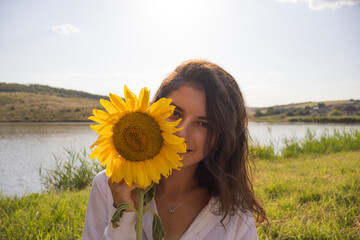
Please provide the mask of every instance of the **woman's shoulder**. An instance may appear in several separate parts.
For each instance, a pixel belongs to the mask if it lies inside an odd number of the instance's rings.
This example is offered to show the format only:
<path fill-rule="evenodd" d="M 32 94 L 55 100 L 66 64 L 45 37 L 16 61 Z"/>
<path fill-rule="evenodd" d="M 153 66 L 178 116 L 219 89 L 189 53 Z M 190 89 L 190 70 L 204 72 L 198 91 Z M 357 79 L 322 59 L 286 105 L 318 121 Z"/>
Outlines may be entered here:
<path fill-rule="evenodd" d="M 108 203 L 112 203 L 112 200 L 111 191 L 108 185 L 108 181 L 109 177 L 105 175 L 105 170 L 100 172 L 95 176 L 95 177 L 92 183 L 90 194 L 93 197 L 98 197 L 102 196 L 103 199 L 108 199 Z"/>
<path fill-rule="evenodd" d="M 94 179 L 92 185 L 101 186 L 107 185 L 107 184 L 109 177 L 107 176 L 106 175 L 105 171 L 107 170 L 104 170 L 98 173 L 97 174 Z"/>
<path fill-rule="evenodd" d="M 226 217 L 222 222 L 227 230 L 227 231 L 232 232 L 236 236 L 253 236 L 248 239 L 253 239 L 254 236 L 256 240 L 257 235 L 256 228 L 253 216 L 250 210 L 241 210 L 239 207 L 235 212 L 231 214 L 229 213 Z M 211 198 L 209 202 L 212 206 L 211 208 L 211 212 L 216 216 L 218 220 L 222 220 L 223 216 L 222 214 L 219 214 L 219 202 L 215 199 L 217 198 Z M 218 222 L 218 225 L 222 225 L 222 224 Z"/>

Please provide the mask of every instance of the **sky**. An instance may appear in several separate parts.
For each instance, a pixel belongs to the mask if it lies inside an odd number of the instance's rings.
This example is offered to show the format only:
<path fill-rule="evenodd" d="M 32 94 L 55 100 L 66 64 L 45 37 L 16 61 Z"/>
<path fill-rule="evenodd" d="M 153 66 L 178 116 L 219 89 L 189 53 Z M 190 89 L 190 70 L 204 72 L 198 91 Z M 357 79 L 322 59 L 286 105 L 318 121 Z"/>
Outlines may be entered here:
<path fill-rule="evenodd" d="M 253 107 L 261 107 L 301 102 L 355 99 L 360 99 L 360 0 L 180 0 L 47 0 L 0 0 L 0 82 L 30 84 L 41 84 L 68 89 L 79 90 L 96 94 L 107 95 L 111 92 L 123 97 L 123 89 L 125 84 L 137 95 L 144 86 L 150 89 L 153 96 L 163 79 L 185 60 L 194 58 L 207 60 L 216 63 L 232 74 L 239 84 L 248 106 Z"/>

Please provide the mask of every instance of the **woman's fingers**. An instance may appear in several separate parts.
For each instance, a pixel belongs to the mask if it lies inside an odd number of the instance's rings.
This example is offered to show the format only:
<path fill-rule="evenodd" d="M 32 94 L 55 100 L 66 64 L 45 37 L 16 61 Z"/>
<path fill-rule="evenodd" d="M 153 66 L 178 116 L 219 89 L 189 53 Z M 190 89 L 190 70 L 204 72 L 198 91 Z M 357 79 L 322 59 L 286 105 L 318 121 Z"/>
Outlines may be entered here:
<path fill-rule="evenodd" d="M 136 205 L 137 199 L 137 195 L 135 189 L 140 187 L 138 185 L 134 184 L 129 188 L 125 183 L 123 180 L 118 183 L 112 182 L 111 177 L 108 180 L 108 184 L 112 194 L 114 203 L 117 207 L 120 203 L 127 203 L 132 206 L 134 207 Z"/>

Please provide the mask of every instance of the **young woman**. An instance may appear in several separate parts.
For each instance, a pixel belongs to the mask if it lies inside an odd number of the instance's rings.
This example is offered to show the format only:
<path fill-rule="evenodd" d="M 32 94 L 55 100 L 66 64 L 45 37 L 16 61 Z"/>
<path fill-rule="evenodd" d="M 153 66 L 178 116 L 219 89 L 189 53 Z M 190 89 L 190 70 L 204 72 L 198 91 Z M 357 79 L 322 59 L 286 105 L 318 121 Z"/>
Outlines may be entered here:
<path fill-rule="evenodd" d="M 162 83 L 155 96 L 155 101 L 164 97 L 172 99 L 172 104 L 176 106 L 174 113 L 167 121 L 182 119 L 178 126 L 183 129 L 175 134 L 185 139 L 188 152 L 181 154 L 183 157 L 181 171 L 174 170 L 167 179 L 162 179 L 157 186 L 155 197 L 149 207 L 159 214 L 166 234 L 165 239 L 222 239 L 258 239 L 252 212 L 257 216 L 257 221 L 263 221 L 266 217 L 264 209 L 255 197 L 252 185 L 249 161 L 247 117 L 244 101 L 238 85 L 232 76 L 220 67 L 210 62 L 199 60 L 189 60 L 177 67 Z M 134 201 L 135 185 L 130 190 L 124 182 L 114 183 L 102 171 L 95 177 L 90 194 L 82 239 L 135 239 L 134 225 L 136 220 L 135 212 L 125 212 L 119 223 L 119 227 L 114 229 L 110 220 L 116 209 L 112 206 L 125 202 L 135 206 Z M 143 239 L 152 239 L 152 214 L 145 215 L 143 229 Z"/>

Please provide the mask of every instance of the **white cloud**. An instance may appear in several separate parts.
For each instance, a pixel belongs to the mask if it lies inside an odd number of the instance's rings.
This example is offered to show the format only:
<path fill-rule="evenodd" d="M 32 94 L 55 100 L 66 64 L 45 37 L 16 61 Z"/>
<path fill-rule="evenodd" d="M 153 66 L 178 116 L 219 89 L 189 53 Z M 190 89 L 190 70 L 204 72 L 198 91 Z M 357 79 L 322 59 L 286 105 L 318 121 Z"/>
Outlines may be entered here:
<path fill-rule="evenodd" d="M 334 9 L 332 10 L 338 9 L 344 6 L 354 6 L 360 3 L 360 0 L 278 0 L 276 1 L 283 2 L 295 3 L 302 2 L 307 2 L 310 9 L 315 10 L 322 10 L 327 8 Z"/>
<path fill-rule="evenodd" d="M 52 31 L 54 31 L 56 33 L 63 35 L 68 35 L 72 33 L 77 33 L 81 30 L 80 29 L 70 24 L 63 24 L 61 25 L 54 26 L 52 27 Z"/>

